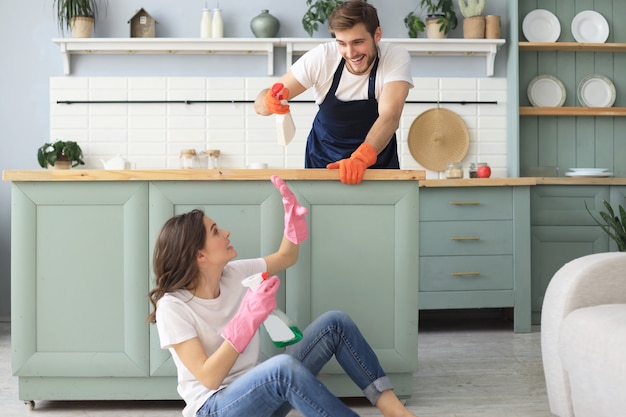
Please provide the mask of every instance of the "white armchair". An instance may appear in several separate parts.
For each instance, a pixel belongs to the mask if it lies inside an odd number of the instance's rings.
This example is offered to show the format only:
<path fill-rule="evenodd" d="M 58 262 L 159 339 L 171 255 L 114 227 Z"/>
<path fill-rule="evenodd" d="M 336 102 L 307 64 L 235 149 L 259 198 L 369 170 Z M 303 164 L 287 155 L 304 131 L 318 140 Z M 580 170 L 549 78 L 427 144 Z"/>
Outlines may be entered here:
<path fill-rule="evenodd" d="M 626 252 L 610 252 L 590 255 L 578 258 L 566 264 L 556 272 L 547 289 L 542 307 L 541 336 L 542 356 L 551 413 L 560 417 L 613 417 L 626 415 Z"/>

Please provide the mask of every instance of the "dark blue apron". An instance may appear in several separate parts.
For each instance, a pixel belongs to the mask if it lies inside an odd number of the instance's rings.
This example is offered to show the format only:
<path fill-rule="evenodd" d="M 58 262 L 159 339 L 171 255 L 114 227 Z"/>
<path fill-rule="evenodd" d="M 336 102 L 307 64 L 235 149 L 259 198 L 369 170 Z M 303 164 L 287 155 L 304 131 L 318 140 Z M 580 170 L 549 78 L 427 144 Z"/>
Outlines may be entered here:
<path fill-rule="evenodd" d="M 375 84 L 376 74 L 379 58 L 377 57 L 369 76 L 368 93 L 368 99 L 344 102 L 338 99 L 335 94 L 346 62 L 342 59 L 334 75 L 332 86 L 324 100 L 320 105 L 311 130 L 307 140 L 305 162 L 305 168 L 325 168 L 327 164 L 347 158 L 363 143 L 370 129 L 378 117 L 378 103 L 375 97 Z M 389 143 L 378 156 L 377 162 L 369 168 L 382 168 L 399 169 L 396 137 L 395 132 Z"/>

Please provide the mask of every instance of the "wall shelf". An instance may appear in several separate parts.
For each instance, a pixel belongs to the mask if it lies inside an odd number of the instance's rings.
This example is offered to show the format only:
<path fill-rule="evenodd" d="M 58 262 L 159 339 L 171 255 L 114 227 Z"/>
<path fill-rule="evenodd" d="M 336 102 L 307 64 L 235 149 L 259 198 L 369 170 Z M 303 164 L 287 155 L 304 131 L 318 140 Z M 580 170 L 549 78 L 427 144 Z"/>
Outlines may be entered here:
<path fill-rule="evenodd" d="M 64 72 L 66 76 L 71 73 L 70 60 L 72 54 L 204 54 L 208 55 L 213 54 L 267 55 L 267 67 L 268 75 L 273 75 L 274 71 L 273 59 L 275 46 L 278 42 L 278 38 L 226 38 L 214 39 L 192 38 L 65 38 L 57 38 L 52 41 L 59 45 L 64 61 Z"/>
<path fill-rule="evenodd" d="M 523 107 L 520 107 L 520 116 L 598 116 L 626 116 L 626 108 L 622 107 L 532 107 L 527 106 Z"/>
<path fill-rule="evenodd" d="M 444 39 L 410 38 L 383 38 L 381 42 L 387 42 L 403 46 L 413 56 L 484 56 L 486 60 L 486 74 L 493 77 L 494 69 L 495 57 L 499 48 L 505 43 L 505 39 L 458 39 L 448 38 Z M 293 63 L 293 55 L 302 54 L 320 44 L 329 40 L 322 38 L 281 38 L 280 46 L 285 46 L 287 51 L 287 69 Z"/>
<path fill-rule="evenodd" d="M 227 38 L 213 39 L 191 38 L 57 38 L 52 41 L 58 45 L 63 56 L 64 72 L 67 75 L 71 73 L 71 54 L 220 54 L 267 55 L 268 75 L 274 75 L 274 47 L 285 47 L 287 52 L 287 69 L 292 64 L 294 55 L 299 55 L 324 42 L 328 42 L 332 38 Z M 497 51 L 505 43 L 505 39 L 429 39 L 389 38 L 382 41 L 400 45 L 406 48 L 411 55 L 432 56 L 484 56 L 486 60 L 486 74 L 491 77 L 494 73 L 494 64 Z"/>
<path fill-rule="evenodd" d="M 519 51 L 533 51 L 548 52 L 552 51 L 557 52 L 605 52 L 609 53 L 620 52 L 626 52 L 626 43 L 589 43 L 567 42 L 519 42 Z"/>

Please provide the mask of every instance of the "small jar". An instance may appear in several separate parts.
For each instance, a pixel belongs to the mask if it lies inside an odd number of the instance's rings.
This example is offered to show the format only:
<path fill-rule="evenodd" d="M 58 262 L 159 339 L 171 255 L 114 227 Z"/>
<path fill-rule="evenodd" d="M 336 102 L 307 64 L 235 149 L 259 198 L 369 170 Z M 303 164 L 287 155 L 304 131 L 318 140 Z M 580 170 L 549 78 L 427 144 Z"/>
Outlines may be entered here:
<path fill-rule="evenodd" d="M 194 168 L 197 169 L 207 169 L 208 167 L 208 155 L 204 152 L 197 152 L 197 153 L 194 160 Z"/>
<path fill-rule="evenodd" d="M 475 163 L 470 163 L 469 172 L 469 177 L 472 178 L 478 178 L 477 171 L 477 164 Z"/>
<path fill-rule="evenodd" d="M 446 168 L 445 174 L 447 179 L 458 179 L 463 178 L 463 173 L 462 164 L 459 162 L 448 162 Z"/>
<path fill-rule="evenodd" d="M 206 153 L 204 154 L 208 155 L 208 168 L 211 169 L 219 169 L 220 167 L 220 155 L 221 153 L 219 149 L 211 149 L 204 152 Z"/>
<path fill-rule="evenodd" d="M 180 153 L 179 160 L 181 169 L 192 169 L 194 166 L 194 162 L 196 155 L 196 151 L 193 149 L 183 149 Z"/>

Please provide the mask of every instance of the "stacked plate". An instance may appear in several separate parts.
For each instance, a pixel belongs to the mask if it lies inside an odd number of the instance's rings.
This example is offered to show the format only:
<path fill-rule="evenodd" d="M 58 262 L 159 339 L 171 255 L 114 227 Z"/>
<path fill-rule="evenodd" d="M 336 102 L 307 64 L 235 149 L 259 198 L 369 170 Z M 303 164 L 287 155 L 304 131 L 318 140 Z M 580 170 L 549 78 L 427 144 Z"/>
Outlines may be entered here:
<path fill-rule="evenodd" d="M 614 174 L 610 172 L 605 168 L 570 168 L 568 172 L 565 173 L 566 176 L 571 177 L 612 177 Z"/>

